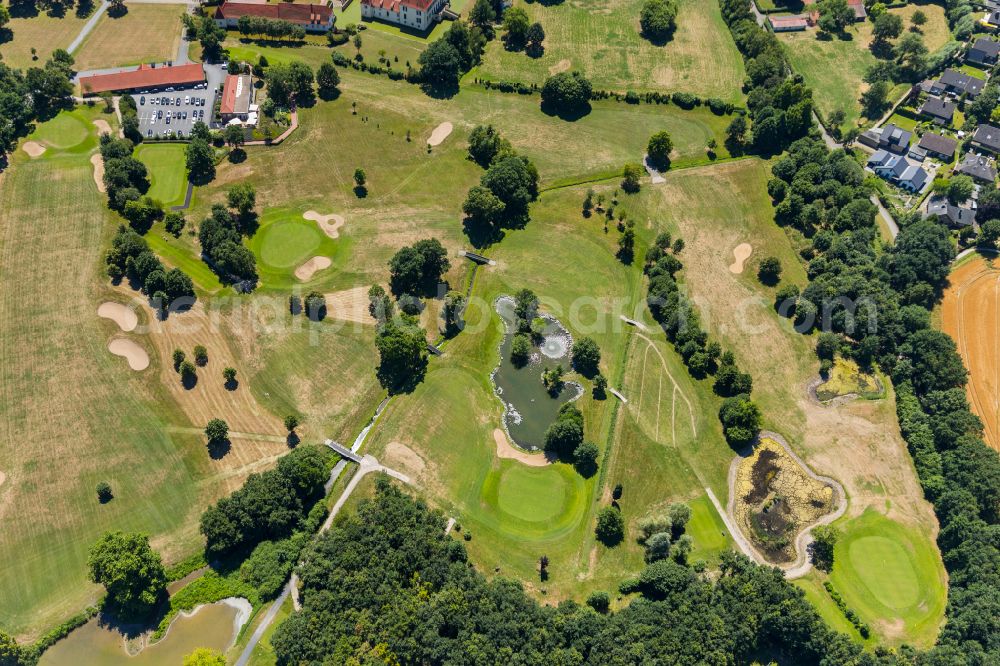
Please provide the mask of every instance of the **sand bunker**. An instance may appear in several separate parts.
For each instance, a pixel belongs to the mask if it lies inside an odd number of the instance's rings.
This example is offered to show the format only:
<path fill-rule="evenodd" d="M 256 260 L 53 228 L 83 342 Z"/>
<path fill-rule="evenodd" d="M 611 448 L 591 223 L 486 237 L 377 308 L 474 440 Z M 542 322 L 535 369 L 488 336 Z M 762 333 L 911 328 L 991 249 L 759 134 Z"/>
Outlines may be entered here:
<path fill-rule="evenodd" d="M 98 152 L 91 156 L 90 161 L 94 168 L 93 173 L 94 182 L 97 188 L 100 193 L 105 193 L 106 191 L 105 185 L 103 181 L 104 172 L 105 170 L 102 156 Z"/>
<path fill-rule="evenodd" d="M 437 126 L 433 131 L 427 143 L 432 146 L 438 146 L 450 135 L 453 130 L 453 126 L 451 122 L 444 122 Z"/>
<path fill-rule="evenodd" d="M 729 271 L 735 274 L 740 274 L 743 272 L 745 263 L 752 253 L 752 246 L 747 243 L 743 243 L 733 248 L 734 261 L 729 267 Z"/>
<path fill-rule="evenodd" d="M 128 332 L 134 330 L 138 323 L 138 318 L 135 311 L 123 304 L 114 302 L 104 302 L 99 307 L 97 311 L 98 316 L 109 319 L 115 322 L 123 332 Z"/>
<path fill-rule="evenodd" d="M 493 434 L 497 450 L 497 457 L 505 459 L 512 459 L 517 460 L 528 466 L 539 467 L 548 465 L 551 462 L 541 453 L 532 454 L 514 447 L 510 442 L 505 431 L 499 428 L 495 428 Z"/>
<path fill-rule="evenodd" d="M 124 357 L 133 371 L 140 371 L 146 369 L 150 363 L 148 354 L 142 347 L 135 342 L 131 340 L 123 338 L 115 338 L 108 343 L 108 350 L 113 354 Z"/>
<path fill-rule="evenodd" d="M 312 209 L 303 213 L 303 218 L 307 220 L 315 221 L 324 233 L 331 238 L 337 238 L 339 235 L 338 229 L 346 223 L 342 216 L 335 214 L 322 215 Z"/>
<path fill-rule="evenodd" d="M 328 268 L 332 263 L 331 259 L 327 257 L 317 256 L 312 258 L 297 268 L 294 273 L 297 279 L 304 281 L 308 281 L 318 271 Z"/>
<path fill-rule="evenodd" d="M 32 158 L 36 158 L 40 156 L 45 152 L 46 148 L 39 143 L 32 141 L 28 141 L 23 144 L 22 149 Z"/>
<path fill-rule="evenodd" d="M 570 70 L 571 65 L 571 61 L 567 59 L 562 59 L 557 63 L 549 68 L 549 73 L 553 75 Z"/>
<path fill-rule="evenodd" d="M 375 321 L 369 311 L 368 287 L 362 286 L 346 290 L 325 294 L 325 298 L 327 306 L 327 317 L 335 319 L 374 325 Z"/>
<path fill-rule="evenodd" d="M 100 134 L 111 134 L 112 130 L 109 124 L 106 120 L 102 119 L 95 119 L 93 122 L 97 129 Z"/>

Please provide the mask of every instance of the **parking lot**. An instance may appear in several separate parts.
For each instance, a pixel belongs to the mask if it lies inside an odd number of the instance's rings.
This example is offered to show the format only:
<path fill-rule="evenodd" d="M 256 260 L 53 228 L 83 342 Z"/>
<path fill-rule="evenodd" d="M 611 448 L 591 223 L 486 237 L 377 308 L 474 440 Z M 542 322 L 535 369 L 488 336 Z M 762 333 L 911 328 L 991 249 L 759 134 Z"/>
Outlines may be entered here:
<path fill-rule="evenodd" d="M 215 90 L 205 83 L 198 87 L 171 89 L 133 94 L 138 113 L 140 131 L 144 137 L 164 136 L 172 132 L 180 136 L 188 136 L 195 122 L 201 121 L 210 126 L 212 118 Z"/>

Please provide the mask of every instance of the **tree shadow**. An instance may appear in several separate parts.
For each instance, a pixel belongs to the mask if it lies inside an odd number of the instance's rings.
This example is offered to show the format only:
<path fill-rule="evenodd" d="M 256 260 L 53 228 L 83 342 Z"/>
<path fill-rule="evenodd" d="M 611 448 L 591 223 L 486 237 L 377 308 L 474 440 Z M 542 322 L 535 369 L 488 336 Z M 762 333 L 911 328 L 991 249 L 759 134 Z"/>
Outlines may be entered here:
<path fill-rule="evenodd" d="M 544 45 L 540 44 L 535 45 L 529 45 L 525 48 L 525 52 L 530 58 L 535 59 L 541 58 L 544 55 L 545 51 Z"/>
<path fill-rule="evenodd" d="M 125 16 L 128 12 L 128 7 L 123 3 L 118 6 L 113 5 L 108 8 L 106 13 L 112 18 L 120 18 Z"/>
<path fill-rule="evenodd" d="M 643 31 L 640 32 L 640 35 L 654 46 L 661 47 L 665 46 L 673 40 L 676 29 L 672 29 L 666 34 L 657 36 L 651 35 Z"/>
<path fill-rule="evenodd" d="M 231 380 L 227 380 L 224 384 L 224 387 L 226 390 L 231 392 L 236 390 L 239 386 L 239 382 L 236 378 Z"/>
<path fill-rule="evenodd" d="M 329 90 L 325 89 L 319 89 L 318 96 L 321 100 L 326 101 L 334 101 L 340 97 L 340 91 L 337 87 Z"/>
<path fill-rule="evenodd" d="M 598 467 L 597 462 L 583 461 L 577 461 L 574 465 L 577 472 L 586 479 L 589 479 L 597 473 Z"/>
<path fill-rule="evenodd" d="M 883 40 L 873 40 L 869 48 L 870 52 L 877 58 L 883 60 L 888 60 L 893 58 L 893 48 L 890 42 Z"/>
<path fill-rule="evenodd" d="M 290 431 L 286 437 L 286 443 L 289 448 L 295 448 L 301 441 L 299 435 L 294 431 Z"/>
<path fill-rule="evenodd" d="M 368 191 L 367 187 L 358 185 L 353 188 L 354 193 L 357 198 L 362 199 L 366 198 L 368 195 Z"/>
<path fill-rule="evenodd" d="M 228 437 L 223 439 L 218 439 L 207 442 L 207 448 L 210 458 L 214 460 L 220 460 L 226 456 L 230 451 L 232 446 Z"/>
<path fill-rule="evenodd" d="M 475 222 L 472 218 L 467 217 L 463 219 L 463 230 L 471 245 L 477 249 L 484 249 L 502 240 L 504 236 L 503 229 L 491 224 L 484 224 Z"/>
<path fill-rule="evenodd" d="M 181 383 L 184 389 L 190 391 L 197 385 L 198 381 L 198 377 L 196 373 L 194 373 L 187 375 L 183 375 L 181 378 Z"/>
<path fill-rule="evenodd" d="M 436 99 L 449 99 L 455 96 L 459 91 L 458 81 L 441 84 L 424 83 L 422 86 L 423 91 L 429 96 Z"/>
<path fill-rule="evenodd" d="M 574 122 L 588 115 L 592 111 L 592 107 L 589 101 L 581 105 L 573 107 L 558 106 L 550 103 L 542 102 L 541 107 L 541 111 L 547 115 L 559 118 L 569 122 Z"/>
<path fill-rule="evenodd" d="M 228 159 L 230 163 L 235 164 L 239 164 L 244 162 L 247 158 L 247 154 L 245 150 L 241 146 L 233 149 L 229 152 Z"/>

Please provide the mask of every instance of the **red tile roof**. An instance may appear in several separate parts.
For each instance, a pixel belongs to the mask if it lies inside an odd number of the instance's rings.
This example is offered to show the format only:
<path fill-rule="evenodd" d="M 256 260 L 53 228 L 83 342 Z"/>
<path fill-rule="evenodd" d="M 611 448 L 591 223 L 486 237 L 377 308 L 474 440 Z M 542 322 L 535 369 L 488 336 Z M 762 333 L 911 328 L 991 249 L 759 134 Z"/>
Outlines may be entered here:
<path fill-rule="evenodd" d="M 393 12 L 400 12 L 400 7 L 404 6 L 411 9 L 422 11 L 427 11 L 434 4 L 435 0 L 362 0 L 362 3 L 377 8 L 386 9 Z"/>
<path fill-rule="evenodd" d="M 250 75 L 226 75 L 220 109 L 221 115 L 244 114 L 249 111 L 249 102 L 252 82 Z"/>
<path fill-rule="evenodd" d="M 244 15 L 276 20 L 281 20 L 303 25 L 312 24 L 327 24 L 332 16 L 332 9 L 326 5 L 279 2 L 275 4 L 261 4 L 253 2 L 225 2 L 216 10 L 215 19 L 238 19 Z"/>
<path fill-rule="evenodd" d="M 80 77 L 81 89 L 85 95 L 106 92 L 149 87 L 158 87 L 176 85 L 189 85 L 205 82 L 205 75 L 201 64 L 195 63 L 182 65 L 154 67 L 150 65 L 141 65 L 138 69 L 129 71 Z"/>
<path fill-rule="evenodd" d="M 808 25 L 808 19 L 803 16 L 795 16 L 775 17 L 771 16 L 769 20 L 773 28 L 786 27 L 804 27 Z"/>

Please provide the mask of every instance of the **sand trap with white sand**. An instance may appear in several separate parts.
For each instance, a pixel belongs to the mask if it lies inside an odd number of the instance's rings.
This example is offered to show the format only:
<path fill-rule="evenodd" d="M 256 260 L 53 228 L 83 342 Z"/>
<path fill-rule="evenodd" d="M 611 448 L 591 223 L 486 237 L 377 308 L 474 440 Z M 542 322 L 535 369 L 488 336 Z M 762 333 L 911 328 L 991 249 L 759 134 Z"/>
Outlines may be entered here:
<path fill-rule="evenodd" d="M 511 444 L 504 429 L 497 428 L 492 431 L 497 449 L 497 457 L 504 459 L 512 459 L 517 460 L 528 466 L 537 467 L 541 467 L 550 464 L 550 462 L 543 453 L 534 454 L 518 449 Z"/>
<path fill-rule="evenodd" d="M 745 263 L 752 253 L 752 246 L 747 243 L 743 243 L 733 248 L 734 262 L 729 267 L 729 271 L 735 274 L 740 274 L 743 272 Z"/>
<path fill-rule="evenodd" d="M 335 214 L 320 215 L 316 210 L 310 210 L 303 213 L 303 218 L 307 220 L 315 221 L 324 233 L 331 238 L 338 238 L 339 234 L 339 228 L 345 224 L 345 220 L 342 216 Z"/>
<path fill-rule="evenodd" d="M 115 322 L 123 332 L 129 332 L 135 329 L 138 323 L 138 318 L 134 310 L 131 309 L 123 304 L 114 302 L 104 302 L 99 307 L 97 311 L 98 316 L 109 319 Z"/>
<path fill-rule="evenodd" d="M 93 171 L 93 178 L 97 188 L 100 193 L 105 193 L 106 191 L 105 185 L 103 179 L 105 169 L 103 159 L 100 153 L 96 153 L 91 156 L 90 161 L 94 168 Z"/>
<path fill-rule="evenodd" d="M 433 131 L 427 142 L 430 146 L 438 146 L 453 132 L 453 126 L 451 122 L 444 122 L 437 126 Z"/>
<path fill-rule="evenodd" d="M 99 134 L 111 134 L 112 130 L 109 124 L 106 120 L 102 119 L 96 119 L 92 122 L 98 130 Z"/>
<path fill-rule="evenodd" d="M 140 371 L 146 369 L 149 365 L 150 361 L 147 352 L 137 343 L 131 340 L 123 338 L 114 338 L 108 344 L 108 350 L 112 353 L 118 356 L 124 357 L 133 371 Z"/>
<path fill-rule="evenodd" d="M 333 263 L 329 257 L 317 256 L 310 259 L 296 269 L 294 273 L 297 279 L 301 281 L 308 281 L 318 271 L 328 268 Z"/>
<path fill-rule="evenodd" d="M 40 143 L 32 141 L 28 141 L 23 144 L 22 149 L 32 158 L 36 158 L 44 154 L 46 148 Z"/>

